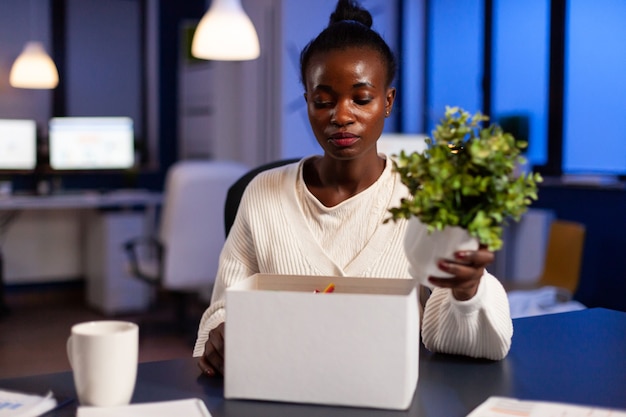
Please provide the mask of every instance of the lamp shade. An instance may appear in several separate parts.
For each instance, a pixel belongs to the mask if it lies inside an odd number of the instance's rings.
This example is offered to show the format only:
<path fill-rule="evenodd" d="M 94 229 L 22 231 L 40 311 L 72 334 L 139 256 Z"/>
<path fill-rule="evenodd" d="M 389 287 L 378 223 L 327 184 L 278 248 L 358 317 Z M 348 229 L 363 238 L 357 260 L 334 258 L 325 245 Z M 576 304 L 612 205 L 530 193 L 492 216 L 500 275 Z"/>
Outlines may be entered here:
<path fill-rule="evenodd" d="M 31 41 L 26 44 L 23 51 L 17 58 L 12 67 L 10 74 L 10 85 L 17 88 L 42 89 L 51 89 L 56 87 L 59 81 L 57 68 L 52 60 L 45 50 L 41 42 L 37 42 Z"/>
<path fill-rule="evenodd" d="M 193 38 L 191 50 L 193 56 L 204 59 L 229 61 L 238 60 L 250 60 L 258 58 L 260 54 L 259 40 L 253 24 L 244 11 L 239 0 L 213 0 L 209 9 L 199 23 Z"/>

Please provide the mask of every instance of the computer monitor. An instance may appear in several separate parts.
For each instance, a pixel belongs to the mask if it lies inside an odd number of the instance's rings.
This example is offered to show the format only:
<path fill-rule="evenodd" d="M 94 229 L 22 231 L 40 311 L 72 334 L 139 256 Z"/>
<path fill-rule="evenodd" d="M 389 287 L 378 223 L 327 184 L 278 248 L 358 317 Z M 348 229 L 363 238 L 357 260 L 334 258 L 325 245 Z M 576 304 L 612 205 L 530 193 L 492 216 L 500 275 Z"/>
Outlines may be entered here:
<path fill-rule="evenodd" d="M 50 169 L 57 171 L 88 171 L 111 170 L 128 170 L 135 166 L 134 132 L 133 121 L 130 117 L 55 117 L 49 121 L 49 141 L 48 145 Z"/>
<path fill-rule="evenodd" d="M 399 155 L 401 150 L 405 150 L 405 153 L 410 154 L 414 152 L 421 153 L 427 148 L 427 144 L 424 140 L 428 137 L 423 134 L 393 133 L 383 133 L 377 143 L 377 151 L 391 157 L 395 155 Z"/>
<path fill-rule="evenodd" d="M 0 171 L 23 172 L 27 173 L 34 170 L 37 164 L 37 140 L 36 123 L 34 120 L 12 119 L 0 119 Z"/>

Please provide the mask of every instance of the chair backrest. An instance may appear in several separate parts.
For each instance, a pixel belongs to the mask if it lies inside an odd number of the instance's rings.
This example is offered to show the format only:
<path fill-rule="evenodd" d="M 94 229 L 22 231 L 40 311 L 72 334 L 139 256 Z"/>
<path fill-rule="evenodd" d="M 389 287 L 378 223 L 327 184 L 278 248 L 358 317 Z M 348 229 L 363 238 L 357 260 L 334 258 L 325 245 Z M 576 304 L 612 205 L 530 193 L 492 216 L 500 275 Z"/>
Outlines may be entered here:
<path fill-rule="evenodd" d="M 300 161 L 301 158 L 292 158 L 290 159 L 284 159 L 267 163 L 257 167 L 249 171 L 235 182 L 229 189 L 224 207 L 224 225 L 225 235 L 227 236 L 235 219 L 242 195 L 249 182 L 258 174 L 269 169 Z"/>
<path fill-rule="evenodd" d="M 162 286 L 167 289 L 176 290 L 188 290 L 196 288 L 206 288 L 213 283 L 217 271 L 219 256 L 225 239 L 222 220 L 222 214 L 228 188 L 249 169 L 245 165 L 231 161 L 191 160 L 177 162 L 168 171 L 165 183 L 164 202 L 159 231 L 159 238 L 164 246 L 164 256 L 162 270 Z"/>
<path fill-rule="evenodd" d="M 567 289 L 573 295 L 579 284 L 586 228 L 583 224 L 576 222 L 561 220 L 555 220 L 551 223 L 543 272 L 538 282 L 542 286 L 554 286 Z"/>

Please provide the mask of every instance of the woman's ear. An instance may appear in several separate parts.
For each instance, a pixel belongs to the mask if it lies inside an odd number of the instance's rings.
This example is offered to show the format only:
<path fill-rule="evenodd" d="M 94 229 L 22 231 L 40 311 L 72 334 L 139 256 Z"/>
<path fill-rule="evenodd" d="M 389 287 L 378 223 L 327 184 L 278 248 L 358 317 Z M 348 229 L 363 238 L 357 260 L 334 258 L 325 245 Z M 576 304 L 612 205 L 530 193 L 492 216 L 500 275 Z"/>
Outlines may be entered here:
<path fill-rule="evenodd" d="M 388 117 L 391 113 L 395 99 L 396 95 L 396 88 L 394 87 L 389 87 L 386 94 L 385 115 Z"/>

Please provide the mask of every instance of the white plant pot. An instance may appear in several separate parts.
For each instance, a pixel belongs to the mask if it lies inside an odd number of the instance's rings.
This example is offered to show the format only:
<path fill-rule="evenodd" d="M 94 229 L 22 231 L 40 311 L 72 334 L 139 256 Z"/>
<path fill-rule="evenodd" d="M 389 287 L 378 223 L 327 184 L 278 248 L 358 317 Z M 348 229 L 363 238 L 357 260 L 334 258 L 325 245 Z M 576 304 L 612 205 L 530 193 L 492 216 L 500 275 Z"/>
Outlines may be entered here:
<path fill-rule="evenodd" d="M 478 240 L 470 235 L 465 229 L 458 227 L 447 227 L 440 231 L 435 231 L 429 234 L 426 226 L 413 216 L 408 222 L 404 243 L 405 252 L 410 265 L 409 273 L 424 286 L 433 287 L 428 281 L 428 277 L 449 278 L 454 276 L 443 271 L 436 265 L 441 258 L 454 259 L 454 252 L 461 250 L 477 250 L 479 246 Z"/>

